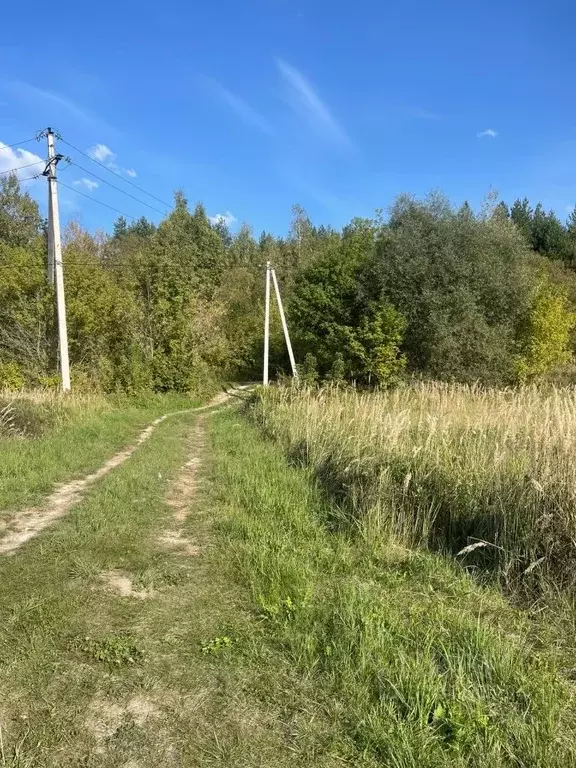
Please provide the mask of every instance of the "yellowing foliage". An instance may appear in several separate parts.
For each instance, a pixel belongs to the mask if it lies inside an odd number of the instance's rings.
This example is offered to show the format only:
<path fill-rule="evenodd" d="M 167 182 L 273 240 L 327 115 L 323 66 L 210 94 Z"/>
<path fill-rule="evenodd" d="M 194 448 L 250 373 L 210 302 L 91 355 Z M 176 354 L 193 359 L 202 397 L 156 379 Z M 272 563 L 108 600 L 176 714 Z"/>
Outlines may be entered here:
<path fill-rule="evenodd" d="M 522 383 L 551 372 L 571 361 L 570 336 L 576 324 L 576 313 L 570 311 L 566 295 L 559 287 L 552 284 L 547 280 L 543 280 L 538 286 L 534 296 L 532 308 L 529 316 L 522 343 L 522 353 L 516 357 L 516 372 L 518 380 Z"/>

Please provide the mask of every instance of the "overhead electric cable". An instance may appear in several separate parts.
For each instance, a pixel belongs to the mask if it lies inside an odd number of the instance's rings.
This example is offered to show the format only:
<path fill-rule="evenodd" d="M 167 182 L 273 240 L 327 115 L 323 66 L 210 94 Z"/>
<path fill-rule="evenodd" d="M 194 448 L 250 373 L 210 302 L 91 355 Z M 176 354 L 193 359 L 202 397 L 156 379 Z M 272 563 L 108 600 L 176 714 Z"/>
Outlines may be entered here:
<path fill-rule="evenodd" d="M 143 201 L 118 187 L 117 185 L 113 184 L 100 176 L 78 164 L 72 161 L 71 164 L 75 166 L 84 172 L 89 174 L 95 178 L 139 203 L 146 206 L 151 209 L 165 217 L 166 212 L 162 211 L 151 205 Z"/>
<path fill-rule="evenodd" d="M 38 138 L 35 137 L 9 145 L 4 145 L 4 144 L 0 147 L 0 151 L 4 150 L 5 149 L 10 149 L 25 144 L 30 143 L 37 140 L 37 139 Z"/>
<path fill-rule="evenodd" d="M 121 179 L 124 183 L 128 184 L 142 192 L 168 208 L 173 209 L 173 205 L 159 198 L 133 182 L 127 179 L 119 173 L 115 171 L 77 147 L 60 136 L 60 141 L 67 145 L 104 169 Z"/>
<path fill-rule="evenodd" d="M 113 211 L 126 218 L 136 221 L 136 217 L 132 216 L 121 211 L 79 190 L 64 183 L 58 179 L 57 183 L 61 186 L 66 188 L 73 192 L 79 194 L 96 203 Z"/>
<path fill-rule="evenodd" d="M 14 168 L 6 170 L 0 171 L 0 175 L 12 173 L 14 173 L 17 171 L 36 165 L 40 164 L 44 164 L 44 160 L 38 160 L 38 161 Z"/>

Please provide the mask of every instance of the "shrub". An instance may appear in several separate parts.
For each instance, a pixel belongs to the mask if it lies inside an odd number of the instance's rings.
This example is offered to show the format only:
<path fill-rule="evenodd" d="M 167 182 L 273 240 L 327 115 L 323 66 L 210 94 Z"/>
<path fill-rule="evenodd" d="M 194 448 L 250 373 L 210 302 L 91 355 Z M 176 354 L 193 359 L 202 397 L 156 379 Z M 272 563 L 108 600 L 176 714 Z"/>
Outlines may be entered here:
<path fill-rule="evenodd" d="M 13 391 L 22 389 L 25 385 L 25 379 L 18 364 L 14 362 L 0 362 L 0 388 L 7 389 Z"/>

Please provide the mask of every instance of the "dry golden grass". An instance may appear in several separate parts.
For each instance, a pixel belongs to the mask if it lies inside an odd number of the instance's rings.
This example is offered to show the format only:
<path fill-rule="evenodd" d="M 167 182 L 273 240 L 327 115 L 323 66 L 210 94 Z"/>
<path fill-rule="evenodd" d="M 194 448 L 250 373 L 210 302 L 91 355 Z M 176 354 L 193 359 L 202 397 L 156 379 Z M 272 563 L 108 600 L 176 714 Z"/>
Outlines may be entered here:
<path fill-rule="evenodd" d="M 262 394 L 257 409 L 267 428 L 286 444 L 293 456 L 313 466 L 328 491 L 341 502 L 344 521 L 362 521 L 362 530 L 390 536 L 407 546 L 421 546 L 450 551 L 468 566 L 496 568 L 509 581 L 521 578 L 524 584 L 548 575 L 563 587 L 572 586 L 576 570 L 576 390 L 572 388 L 501 390 L 434 383 L 427 383 L 380 393 L 362 393 L 351 390 L 270 389 Z"/>
<path fill-rule="evenodd" d="M 39 403 L 52 405 L 56 404 L 69 407 L 88 406 L 93 404 L 99 406 L 106 403 L 106 396 L 100 393 L 82 392 L 72 392 L 64 394 L 59 389 L 49 388 L 39 388 L 16 390 L 5 388 L 0 388 L 0 400 L 25 400 L 39 404 Z"/>

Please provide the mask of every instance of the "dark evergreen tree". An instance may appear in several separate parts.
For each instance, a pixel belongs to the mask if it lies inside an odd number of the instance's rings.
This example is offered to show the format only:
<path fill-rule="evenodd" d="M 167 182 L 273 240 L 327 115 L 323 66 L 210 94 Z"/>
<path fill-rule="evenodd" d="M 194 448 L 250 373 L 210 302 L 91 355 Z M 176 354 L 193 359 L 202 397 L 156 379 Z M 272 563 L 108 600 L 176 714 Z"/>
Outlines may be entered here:
<path fill-rule="evenodd" d="M 113 237 L 117 239 L 125 236 L 128 232 L 128 225 L 125 217 L 121 215 L 114 223 L 113 228 Z"/>
<path fill-rule="evenodd" d="M 510 212 L 510 218 L 524 237 L 527 243 L 532 243 L 532 227 L 533 211 L 527 198 L 521 199 L 523 200 L 517 199 L 514 203 Z"/>

